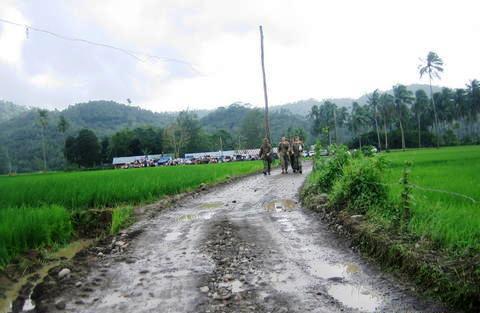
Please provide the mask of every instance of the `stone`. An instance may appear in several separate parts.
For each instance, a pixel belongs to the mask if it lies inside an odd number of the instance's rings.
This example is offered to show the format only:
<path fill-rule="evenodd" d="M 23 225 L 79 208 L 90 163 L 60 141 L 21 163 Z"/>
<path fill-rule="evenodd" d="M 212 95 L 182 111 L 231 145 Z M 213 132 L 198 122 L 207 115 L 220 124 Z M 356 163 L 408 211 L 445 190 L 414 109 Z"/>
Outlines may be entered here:
<path fill-rule="evenodd" d="M 55 304 L 55 308 L 59 310 L 64 310 L 66 308 L 66 304 L 65 301 L 61 300 L 57 301 Z"/>
<path fill-rule="evenodd" d="M 362 220 L 363 220 L 363 215 L 357 214 L 359 215 L 352 215 L 351 218 L 352 220 L 358 222 Z"/>
<path fill-rule="evenodd" d="M 66 277 L 70 277 L 71 271 L 71 270 L 67 268 L 63 268 L 58 274 L 58 276 L 60 279 Z"/>
<path fill-rule="evenodd" d="M 200 291 L 203 293 L 208 293 L 209 291 L 209 287 L 208 286 L 204 286 L 200 288 Z"/>

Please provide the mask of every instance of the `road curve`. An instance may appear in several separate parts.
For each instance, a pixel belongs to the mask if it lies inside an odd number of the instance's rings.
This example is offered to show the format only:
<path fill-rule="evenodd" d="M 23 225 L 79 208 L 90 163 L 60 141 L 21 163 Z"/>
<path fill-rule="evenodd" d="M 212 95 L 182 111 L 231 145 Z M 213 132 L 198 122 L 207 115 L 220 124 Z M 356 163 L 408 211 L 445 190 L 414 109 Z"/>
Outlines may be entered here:
<path fill-rule="evenodd" d="M 186 199 L 176 206 L 135 224 L 131 230 L 142 229 L 142 233 L 130 241 L 127 249 L 121 254 L 105 255 L 95 262 L 88 275 L 56 296 L 49 311 L 56 312 L 106 313 L 117 312 L 348 312 L 440 312 L 441 308 L 412 296 L 408 289 L 364 260 L 328 231 L 316 215 L 301 208 L 297 195 L 298 191 L 311 169 L 307 163 L 303 175 L 294 174 L 282 175 L 277 169 L 271 176 L 255 175 L 215 188 L 194 198 Z"/>

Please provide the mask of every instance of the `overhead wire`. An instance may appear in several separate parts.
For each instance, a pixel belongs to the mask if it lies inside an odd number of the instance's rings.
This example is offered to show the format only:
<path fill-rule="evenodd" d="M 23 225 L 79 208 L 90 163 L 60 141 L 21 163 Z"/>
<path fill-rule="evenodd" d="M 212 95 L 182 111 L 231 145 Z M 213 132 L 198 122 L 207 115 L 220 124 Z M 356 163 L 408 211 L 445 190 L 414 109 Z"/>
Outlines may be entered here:
<path fill-rule="evenodd" d="M 86 39 L 68 36 L 64 35 L 48 30 L 39 28 L 26 24 L 19 23 L 4 19 L 0 17 L 0 22 L 4 22 L 3 23 L 25 28 L 27 36 L 29 36 L 29 32 L 30 30 L 47 34 L 60 39 L 69 41 L 80 42 L 91 45 L 97 46 L 114 50 L 121 52 L 135 59 L 140 62 L 147 63 L 147 60 L 141 58 L 140 55 L 147 58 L 161 60 L 159 61 L 172 62 L 182 64 L 188 67 L 194 72 L 198 75 L 205 76 L 198 70 L 197 70 L 193 64 L 187 61 L 169 57 L 159 56 L 139 51 L 136 51 L 114 46 L 110 44 L 97 42 Z"/>

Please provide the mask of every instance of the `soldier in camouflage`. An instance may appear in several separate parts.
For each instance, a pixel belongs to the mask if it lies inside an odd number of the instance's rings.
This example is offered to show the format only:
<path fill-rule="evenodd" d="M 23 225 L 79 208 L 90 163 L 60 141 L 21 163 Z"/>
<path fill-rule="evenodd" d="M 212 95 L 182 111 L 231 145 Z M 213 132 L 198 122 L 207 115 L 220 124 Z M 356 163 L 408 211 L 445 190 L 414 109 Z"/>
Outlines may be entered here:
<path fill-rule="evenodd" d="M 265 175 L 270 175 L 272 158 L 272 147 L 269 142 L 268 138 L 264 138 L 262 145 L 260 148 L 259 156 L 263 161 L 264 168 L 263 173 Z"/>
<path fill-rule="evenodd" d="M 286 138 L 282 137 L 280 142 L 278 145 L 278 154 L 280 161 L 282 170 L 282 174 L 284 174 L 288 173 L 289 156 L 290 148 L 290 144 Z"/>
<path fill-rule="evenodd" d="M 293 162 L 292 167 L 294 172 L 302 173 L 302 166 L 303 148 L 303 143 L 297 135 L 292 145 L 293 158 Z"/>

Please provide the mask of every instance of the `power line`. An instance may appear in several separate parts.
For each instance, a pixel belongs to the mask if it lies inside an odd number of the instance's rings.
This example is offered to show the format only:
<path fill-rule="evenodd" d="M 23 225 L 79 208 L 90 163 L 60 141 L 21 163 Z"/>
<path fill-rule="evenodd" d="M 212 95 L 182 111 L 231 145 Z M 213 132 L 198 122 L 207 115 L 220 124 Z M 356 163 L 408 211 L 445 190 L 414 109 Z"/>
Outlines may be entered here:
<path fill-rule="evenodd" d="M 37 28 L 30 25 L 24 24 L 19 23 L 0 18 L 0 22 L 20 27 L 25 27 L 27 36 L 28 36 L 30 30 L 31 30 L 47 34 L 60 39 L 70 41 L 81 42 L 87 44 L 101 47 L 115 50 L 123 53 L 135 59 L 140 62 L 147 63 L 147 60 L 141 58 L 138 56 L 142 56 L 147 58 L 161 60 L 159 61 L 172 62 L 182 64 L 190 68 L 194 72 L 199 75 L 203 76 L 203 74 L 195 68 L 195 66 L 189 62 L 182 60 L 174 58 L 166 57 L 159 56 L 138 51 L 131 50 L 118 47 L 108 44 L 93 41 L 81 38 L 71 37 L 53 32 L 48 30 Z"/>

